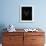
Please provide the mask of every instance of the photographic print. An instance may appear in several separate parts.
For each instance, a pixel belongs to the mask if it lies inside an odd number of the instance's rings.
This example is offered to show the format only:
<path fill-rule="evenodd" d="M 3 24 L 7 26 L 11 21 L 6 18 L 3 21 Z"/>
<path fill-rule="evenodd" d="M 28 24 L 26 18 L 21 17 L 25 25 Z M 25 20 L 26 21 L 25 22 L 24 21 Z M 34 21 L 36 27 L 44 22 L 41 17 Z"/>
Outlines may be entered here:
<path fill-rule="evenodd" d="M 20 21 L 23 22 L 32 22 L 34 17 L 34 12 L 33 14 L 34 11 L 32 10 L 34 10 L 32 5 L 22 5 L 20 8 Z"/>

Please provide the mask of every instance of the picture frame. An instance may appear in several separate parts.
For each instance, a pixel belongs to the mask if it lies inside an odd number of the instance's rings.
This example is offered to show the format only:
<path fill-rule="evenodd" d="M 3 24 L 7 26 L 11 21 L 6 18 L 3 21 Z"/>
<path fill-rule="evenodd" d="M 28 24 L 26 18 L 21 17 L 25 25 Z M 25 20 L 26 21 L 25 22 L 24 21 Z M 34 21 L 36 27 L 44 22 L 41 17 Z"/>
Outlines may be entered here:
<path fill-rule="evenodd" d="M 20 8 L 20 22 L 34 22 L 34 6 L 32 5 L 21 5 Z"/>

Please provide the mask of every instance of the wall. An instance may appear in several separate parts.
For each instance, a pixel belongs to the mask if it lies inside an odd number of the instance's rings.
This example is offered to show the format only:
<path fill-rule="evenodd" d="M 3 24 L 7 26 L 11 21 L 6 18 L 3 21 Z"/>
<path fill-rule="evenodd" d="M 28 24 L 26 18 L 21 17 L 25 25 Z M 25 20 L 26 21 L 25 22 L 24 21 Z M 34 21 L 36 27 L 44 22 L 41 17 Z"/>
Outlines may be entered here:
<path fill-rule="evenodd" d="M 45 3 L 46 5 L 46 0 L 0 0 L 0 32 L 1 30 L 1 29 L 5 27 L 10 24 L 12 24 L 17 28 L 30 28 L 28 27 L 33 28 L 39 27 L 42 28 L 46 33 L 46 7 Z M 20 11 L 20 5 L 33 5 L 34 7 L 34 14 L 35 18 L 34 16 L 35 20 L 36 21 L 29 23 L 22 23 L 19 21 Z"/>
<path fill-rule="evenodd" d="M 25 28 L 34 27 L 38 27 L 39 25 L 43 27 L 46 27 L 46 21 L 45 23 L 46 16 L 46 12 L 45 14 L 46 10 L 46 5 L 45 7 L 46 1 L 44 0 L 40 1 L 42 0 L 1 0 L 1 9 L 0 22 L 0 26 L 2 24 L 6 26 L 10 24 L 12 24 L 17 28 Z M 34 14 L 35 18 L 34 16 L 35 20 L 36 21 L 29 23 L 22 23 L 19 21 L 20 11 L 20 5 L 33 5 L 34 7 Z"/>

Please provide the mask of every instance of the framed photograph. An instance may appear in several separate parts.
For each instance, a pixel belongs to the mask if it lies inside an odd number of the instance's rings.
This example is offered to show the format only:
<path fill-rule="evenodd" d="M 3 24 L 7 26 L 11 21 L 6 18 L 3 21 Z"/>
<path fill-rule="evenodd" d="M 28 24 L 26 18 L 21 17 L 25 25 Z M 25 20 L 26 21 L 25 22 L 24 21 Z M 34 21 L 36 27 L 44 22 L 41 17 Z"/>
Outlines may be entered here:
<path fill-rule="evenodd" d="M 34 6 L 32 5 L 21 5 L 20 8 L 20 22 L 33 22 L 34 20 Z"/>

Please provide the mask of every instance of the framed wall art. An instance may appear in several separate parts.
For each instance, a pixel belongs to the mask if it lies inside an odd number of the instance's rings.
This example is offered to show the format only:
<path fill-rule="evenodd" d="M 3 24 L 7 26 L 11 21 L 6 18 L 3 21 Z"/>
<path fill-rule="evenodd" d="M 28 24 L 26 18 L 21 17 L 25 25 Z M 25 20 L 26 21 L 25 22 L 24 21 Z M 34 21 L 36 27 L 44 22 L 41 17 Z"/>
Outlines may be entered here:
<path fill-rule="evenodd" d="M 21 5 L 20 8 L 20 22 L 33 22 L 34 20 L 34 6 L 32 5 Z"/>

